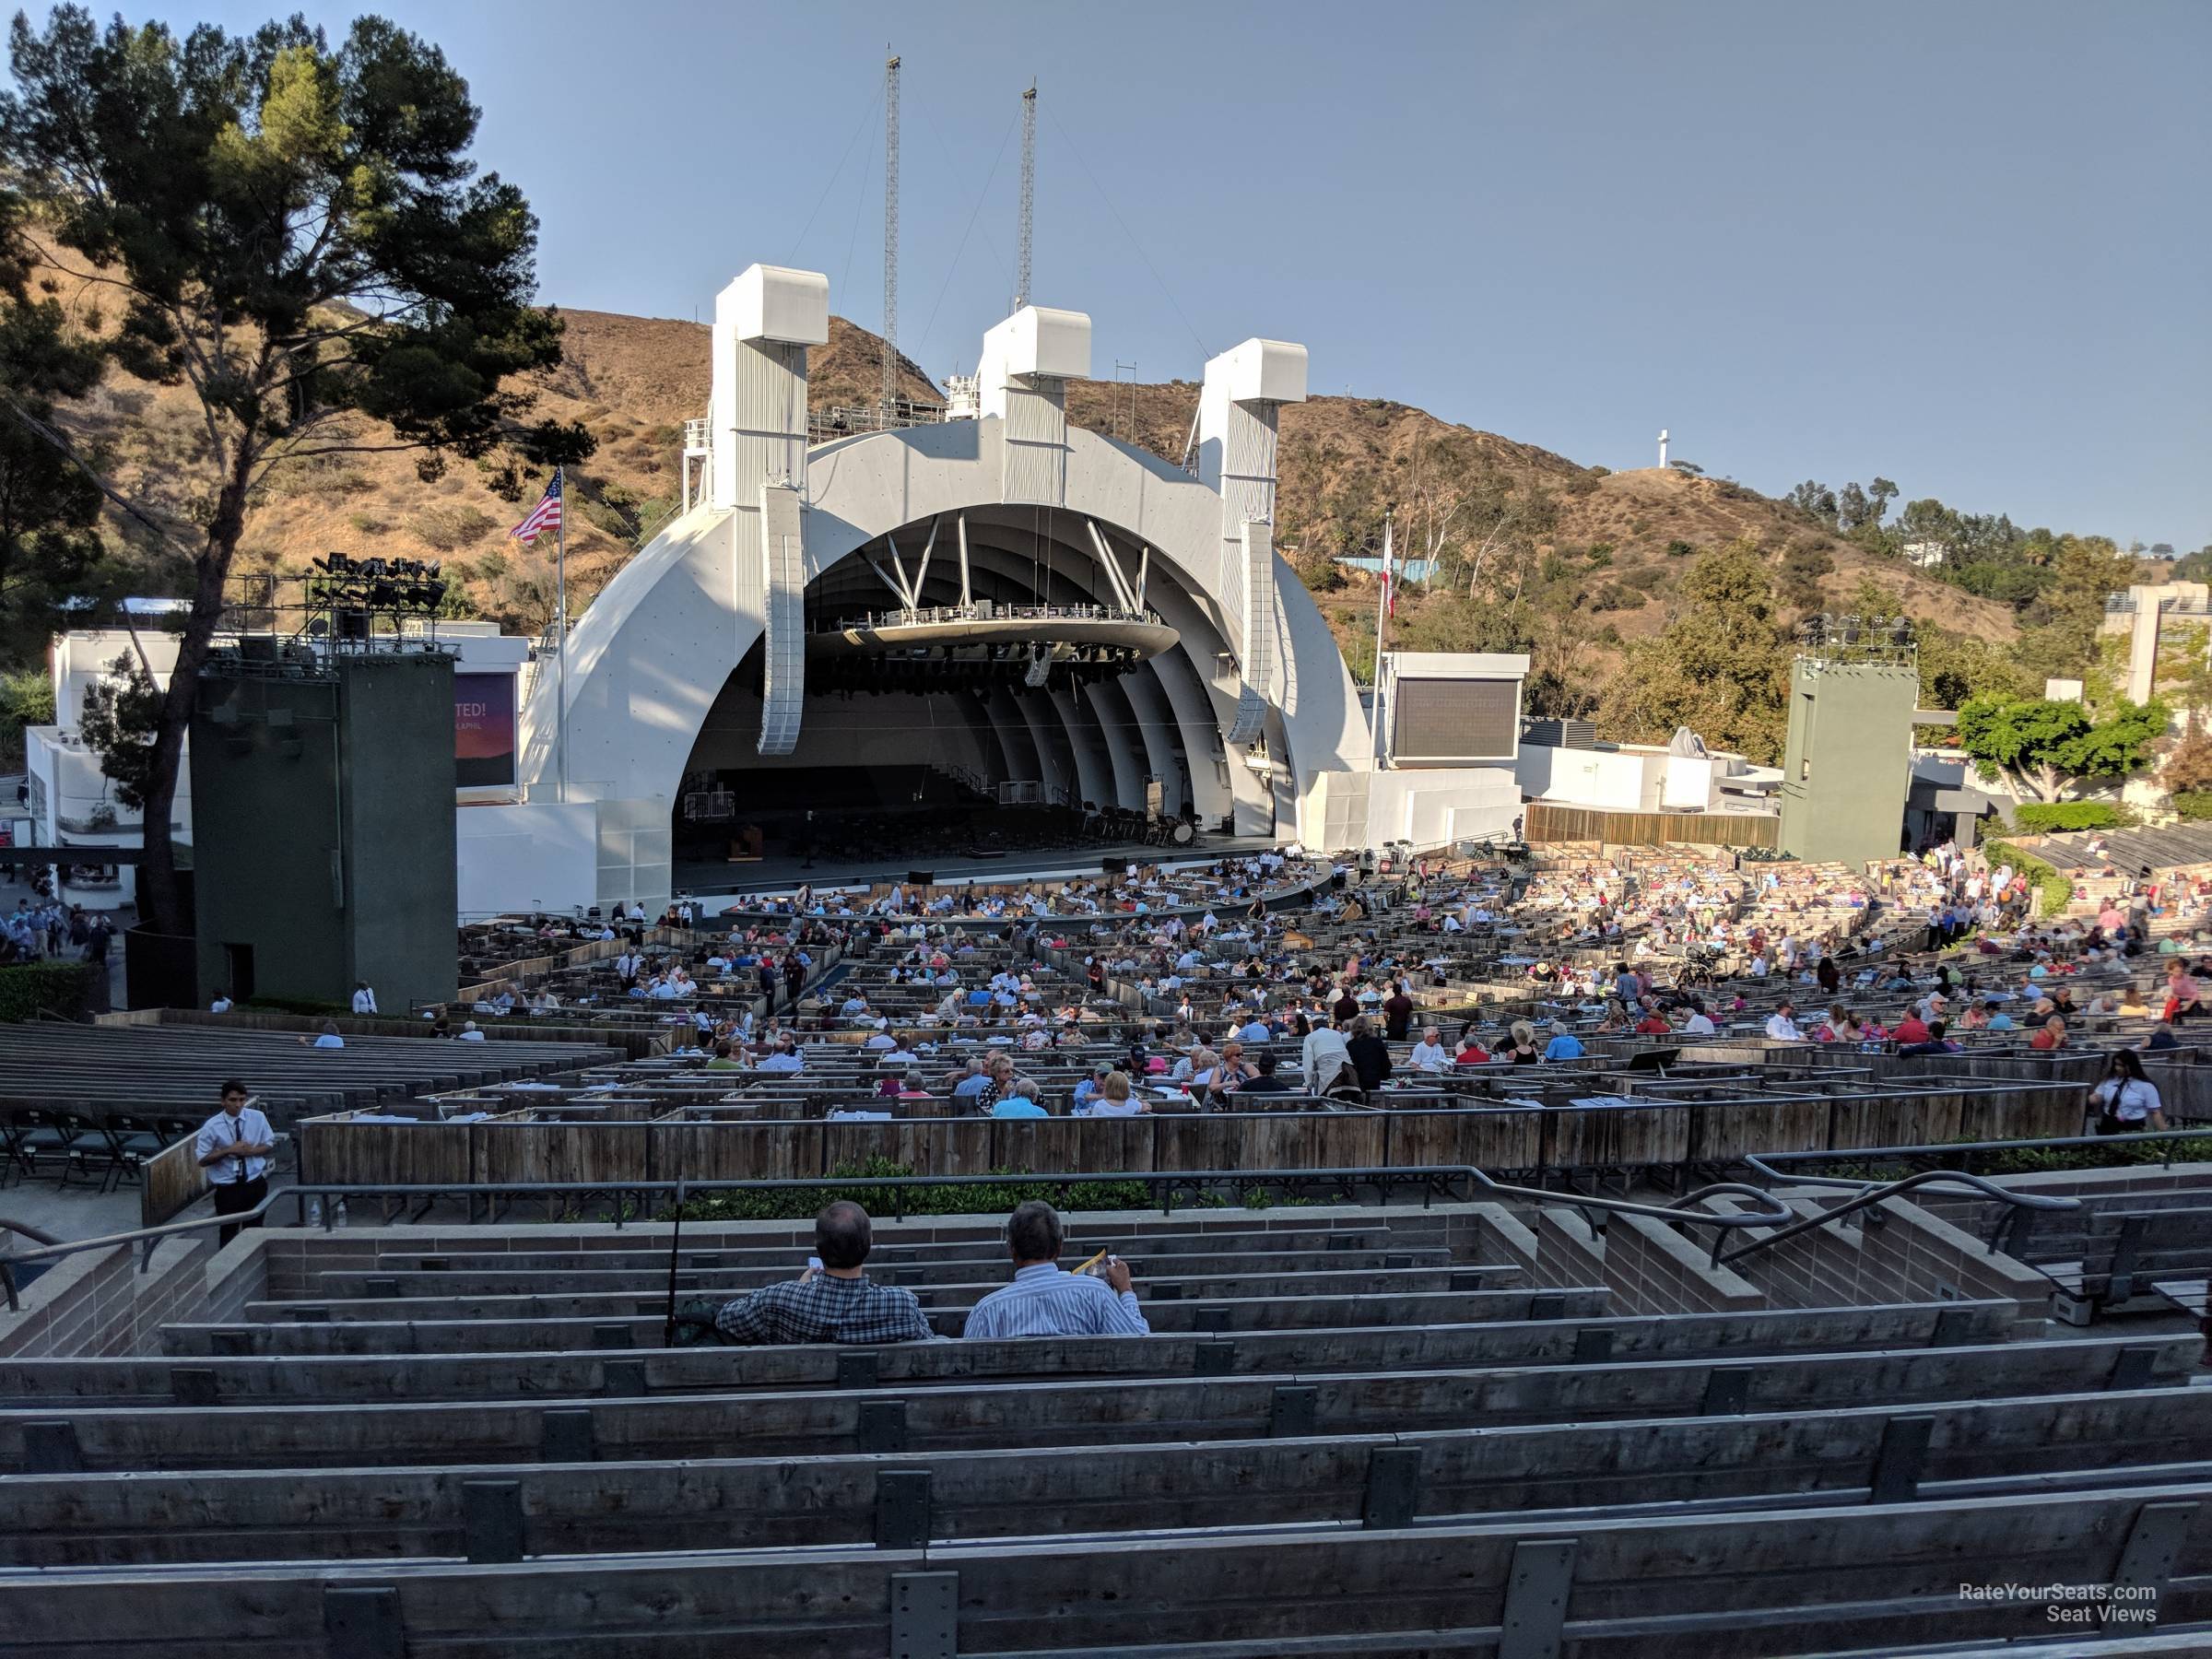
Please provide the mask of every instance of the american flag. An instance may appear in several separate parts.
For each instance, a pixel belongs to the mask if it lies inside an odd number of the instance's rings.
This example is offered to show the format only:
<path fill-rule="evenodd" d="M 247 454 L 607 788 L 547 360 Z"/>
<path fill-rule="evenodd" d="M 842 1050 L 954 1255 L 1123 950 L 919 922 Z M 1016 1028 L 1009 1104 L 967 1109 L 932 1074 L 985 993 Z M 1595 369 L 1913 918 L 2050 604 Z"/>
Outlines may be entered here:
<path fill-rule="evenodd" d="M 509 536 L 532 546 L 538 536 L 548 530 L 559 531 L 561 523 L 564 485 L 564 469 L 557 467 L 543 496 L 527 516 L 509 532 Z"/>

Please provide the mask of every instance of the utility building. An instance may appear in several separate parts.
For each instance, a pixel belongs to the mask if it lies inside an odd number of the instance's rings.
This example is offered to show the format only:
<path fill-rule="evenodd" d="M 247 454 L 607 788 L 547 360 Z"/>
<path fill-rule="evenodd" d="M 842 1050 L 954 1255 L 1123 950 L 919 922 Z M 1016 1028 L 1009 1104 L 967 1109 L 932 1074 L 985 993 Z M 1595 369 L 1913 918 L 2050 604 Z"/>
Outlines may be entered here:
<path fill-rule="evenodd" d="M 1912 775 L 1919 688 L 1916 651 L 1903 619 L 1815 618 L 1804 629 L 1805 649 L 1793 665 L 1781 801 L 1781 850 L 1806 861 L 1840 861 L 1854 867 L 1899 853 Z"/>

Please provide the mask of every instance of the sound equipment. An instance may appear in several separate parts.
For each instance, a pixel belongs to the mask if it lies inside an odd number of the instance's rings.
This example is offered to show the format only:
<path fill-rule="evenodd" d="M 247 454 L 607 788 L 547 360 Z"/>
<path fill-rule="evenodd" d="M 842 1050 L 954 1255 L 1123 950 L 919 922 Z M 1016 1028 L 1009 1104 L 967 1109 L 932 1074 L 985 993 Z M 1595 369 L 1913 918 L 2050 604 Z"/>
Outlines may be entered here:
<path fill-rule="evenodd" d="M 1179 846 L 1189 846 L 1194 841 L 1194 831 L 1192 825 L 1187 822 L 1175 824 L 1171 833 L 1174 843 Z"/>
<path fill-rule="evenodd" d="M 935 885 L 935 879 L 934 871 L 915 869 L 910 869 L 905 878 L 909 885 L 925 887 Z"/>

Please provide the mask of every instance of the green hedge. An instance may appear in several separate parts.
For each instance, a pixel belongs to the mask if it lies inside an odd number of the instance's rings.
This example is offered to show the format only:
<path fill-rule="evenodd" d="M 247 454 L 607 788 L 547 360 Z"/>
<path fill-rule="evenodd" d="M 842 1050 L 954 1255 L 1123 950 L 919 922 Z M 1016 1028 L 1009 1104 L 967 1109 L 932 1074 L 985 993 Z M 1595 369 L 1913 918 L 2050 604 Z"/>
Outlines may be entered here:
<path fill-rule="evenodd" d="M 1155 1208 L 1158 1201 L 1144 1182 L 1100 1180 L 1065 1184 L 1045 1182 L 984 1186 L 937 1186 L 903 1188 L 794 1188 L 765 1192 L 728 1192 L 685 1203 L 680 1213 L 685 1220 L 810 1220 L 833 1199 L 857 1202 L 875 1218 L 908 1216 L 1009 1213 L 1021 1203 L 1038 1199 L 1065 1210 L 1118 1210 Z M 858 1165 L 839 1165 L 830 1173 L 836 1180 L 912 1178 L 916 1172 L 912 1167 L 877 1158 Z M 1030 1171 L 995 1168 L 991 1174 L 1016 1175 Z M 1268 1207 L 1255 1193 L 1246 1207 Z"/>
<path fill-rule="evenodd" d="M 2117 828 L 2132 821 L 2132 815 L 2107 802 L 2087 801 L 2079 802 L 2019 804 L 2013 809 L 2013 829 L 2021 833 L 2047 833 Z"/>
<path fill-rule="evenodd" d="M 2183 818 L 2190 820 L 2212 819 L 2212 792 L 2184 792 L 2172 794 L 2170 803 L 2172 810 Z"/>
<path fill-rule="evenodd" d="M 34 1019 L 43 1012 L 72 1019 L 82 1019 L 88 1008 L 98 966 L 81 961 L 45 961 L 0 967 L 0 1022 L 19 1022 Z"/>
<path fill-rule="evenodd" d="M 350 1014 L 349 1005 L 328 1001 L 276 996 L 255 996 L 235 1005 L 244 1010 L 281 1013 L 317 1018 L 345 1017 Z"/>
<path fill-rule="evenodd" d="M 2025 853 L 2014 844 L 1999 841 L 1984 843 L 1983 850 L 1992 865 L 2008 863 L 2038 890 L 2038 913 L 2046 917 L 2058 915 L 2065 910 L 2072 898 L 2072 882 L 2048 863 Z"/>

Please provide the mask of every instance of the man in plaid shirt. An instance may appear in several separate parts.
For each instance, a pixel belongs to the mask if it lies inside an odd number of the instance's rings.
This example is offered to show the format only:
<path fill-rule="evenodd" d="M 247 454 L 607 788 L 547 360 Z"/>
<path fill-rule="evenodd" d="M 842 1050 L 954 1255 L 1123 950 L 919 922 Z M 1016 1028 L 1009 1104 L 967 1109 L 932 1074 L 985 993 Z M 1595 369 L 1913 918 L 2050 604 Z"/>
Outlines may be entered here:
<path fill-rule="evenodd" d="M 935 1335 L 912 1290 L 870 1283 L 863 1266 L 873 1243 L 868 1214 L 857 1204 L 840 1200 L 826 1206 L 817 1218 L 817 1253 L 823 1265 L 819 1271 L 810 1266 L 795 1280 L 772 1284 L 721 1305 L 691 1303 L 678 1312 L 683 1324 L 711 1324 L 723 1342 L 740 1345 L 837 1343 L 848 1345 L 930 1340 Z"/>

